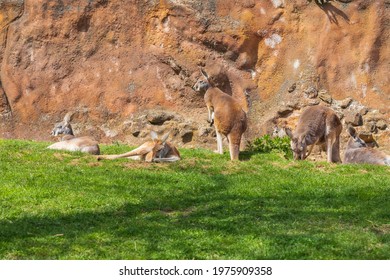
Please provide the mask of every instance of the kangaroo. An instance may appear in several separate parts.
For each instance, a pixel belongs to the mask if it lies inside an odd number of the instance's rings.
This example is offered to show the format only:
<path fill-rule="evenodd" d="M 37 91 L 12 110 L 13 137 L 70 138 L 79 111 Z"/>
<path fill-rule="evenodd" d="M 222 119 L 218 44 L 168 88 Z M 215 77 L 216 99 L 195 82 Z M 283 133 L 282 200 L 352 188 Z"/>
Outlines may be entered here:
<path fill-rule="evenodd" d="M 326 144 L 327 158 L 327 162 L 341 162 L 340 155 L 340 134 L 342 130 L 342 125 L 339 118 L 332 109 L 321 105 L 316 105 L 305 110 L 300 117 L 294 133 L 292 133 L 290 129 L 286 129 L 287 134 L 291 140 L 291 146 L 295 160 L 304 160 L 309 156 L 314 146 L 314 145 Z M 307 154 L 307 147 L 311 145 L 311 146 Z"/>
<path fill-rule="evenodd" d="M 242 134 L 247 130 L 247 117 L 238 100 L 210 84 L 209 78 L 206 72 L 202 68 L 201 71 L 202 77 L 199 78 L 193 87 L 194 90 L 198 92 L 205 92 L 204 98 L 208 111 L 208 120 L 210 126 L 214 125 L 216 130 L 217 140 L 217 152 L 223 155 L 222 135 L 228 138 L 230 155 L 231 160 L 238 160 Z"/>
<path fill-rule="evenodd" d="M 79 137 L 75 137 L 70 123 L 73 113 L 69 111 L 65 116 L 63 121 L 55 124 L 54 128 L 51 133 L 52 136 L 65 135 L 61 139 L 61 141 L 55 143 L 47 147 L 49 149 L 61 150 L 74 151 L 78 151 L 91 154 L 98 155 L 100 154 L 100 149 L 97 141 L 91 137 L 87 136 Z"/>
<path fill-rule="evenodd" d="M 357 132 L 353 127 L 349 126 L 347 131 L 351 137 L 349 138 L 344 155 L 344 163 L 363 163 L 383 165 L 390 165 L 390 156 L 385 154 L 381 151 L 367 146 L 367 144 L 359 137 Z"/>
<path fill-rule="evenodd" d="M 146 142 L 137 148 L 129 152 L 121 154 L 115 155 L 101 155 L 96 158 L 99 160 L 107 159 L 111 160 L 126 157 L 135 160 L 141 160 L 147 162 L 174 162 L 180 160 L 181 158 L 179 151 L 170 143 L 166 141 L 170 133 L 165 134 L 161 139 L 159 139 L 156 132 L 151 131 L 151 136 L 152 140 Z"/>

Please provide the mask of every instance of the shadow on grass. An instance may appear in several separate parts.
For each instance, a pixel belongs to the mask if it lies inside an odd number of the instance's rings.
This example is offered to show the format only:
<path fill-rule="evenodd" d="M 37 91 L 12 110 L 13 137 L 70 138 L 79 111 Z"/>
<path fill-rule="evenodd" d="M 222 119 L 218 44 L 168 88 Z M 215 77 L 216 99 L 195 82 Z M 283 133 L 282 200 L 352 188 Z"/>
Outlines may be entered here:
<path fill-rule="evenodd" d="M 240 151 L 239 158 L 242 161 L 249 161 L 252 157 L 253 156 L 257 153 L 254 152 L 246 151 Z"/>
<path fill-rule="evenodd" d="M 382 221 L 384 224 L 390 220 L 389 207 L 386 197 L 390 197 L 390 190 L 385 190 L 382 194 L 365 197 L 363 193 L 355 192 L 350 189 L 341 192 L 297 193 L 290 192 L 288 184 L 280 184 L 280 189 L 286 191 L 275 194 L 269 192 L 262 195 L 242 195 L 229 191 L 230 182 L 228 177 L 216 174 L 209 177 L 213 183 L 207 187 L 192 191 L 165 194 L 158 197 L 146 197 L 138 203 L 126 203 L 119 207 L 107 210 L 70 213 L 48 213 L 44 215 L 28 216 L 12 220 L 0 220 L 0 258 L 39 259 L 189 259 L 390 259 L 390 239 L 388 231 L 380 233 L 373 231 L 369 221 Z M 81 251 L 85 254 L 76 254 Z"/>
<path fill-rule="evenodd" d="M 248 161 L 252 159 L 252 157 L 259 155 L 263 155 L 267 154 L 267 155 L 271 153 L 267 152 L 269 153 L 263 152 L 262 152 L 244 151 L 241 151 L 239 157 L 240 161 Z M 291 160 L 292 159 L 292 155 L 286 155 L 284 152 L 280 151 L 276 151 L 272 152 L 276 155 L 278 154 L 282 156 L 283 158 L 287 160 Z"/>
<path fill-rule="evenodd" d="M 231 163 L 228 159 L 228 154 L 221 156 L 212 154 L 207 151 L 185 151 L 183 161 L 167 165 L 152 164 L 147 166 L 138 163 L 127 168 L 127 161 L 108 162 L 101 166 L 87 165 L 93 159 L 86 157 L 77 165 L 69 165 L 77 155 L 44 161 L 41 155 L 28 151 L 28 160 L 21 156 L 10 158 L 6 154 L 2 178 L 8 189 L 24 189 L 10 194 L 10 200 L 3 199 L 0 209 L 0 259 L 390 259 L 390 234 L 388 225 L 390 221 L 390 193 L 388 172 L 374 167 L 335 166 L 305 162 L 281 162 L 279 155 L 255 156 L 243 153 L 243 157 L 252 157 L 251 161 Z M 44 208 L 46 202 L 62 204 Z M 20 208 L 11 215 L 6 215 L 13 207 Z M 24 213 L 20 213 L 19 209 L 29 209 Z M 48 162 L 52 173 L 48 173 Z M 15 178 L 15 172 L 21 173 Z"/>

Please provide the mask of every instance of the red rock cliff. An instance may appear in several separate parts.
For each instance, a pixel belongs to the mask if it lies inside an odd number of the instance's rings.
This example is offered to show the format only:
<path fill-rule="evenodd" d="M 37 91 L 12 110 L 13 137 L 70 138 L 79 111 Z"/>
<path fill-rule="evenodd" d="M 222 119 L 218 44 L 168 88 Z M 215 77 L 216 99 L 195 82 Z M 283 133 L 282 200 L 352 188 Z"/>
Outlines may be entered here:
<path fill-rule="evenodd" d="M 362 115 L 364 129 L 379 134 L 386 143 L 390 113 L 389 79 L 390 51 L 389 28 L 390 2 L 386 0 L 366 1 L 334 1 L 321 5 L 303 0 L 244 0 L 240 1 L 226 0 L 199 1 L 195 0 L 151 0 L 147 1 L 129 0 L 6 0 L 0 2 L 0 49 L 1 71 L 0 104 L 1 132 L 3 137 L 19 137 L 49 140 L 49 129 L 69 111 L 77 112 L 74 121 L 78 134 L 92 134 L 103 141 L 122 140 L 137 143 L 147 136 L 147 131 L 152 128 L 159 131 L 171 129 L 176 143 L 196 146 L 213 142 L 212 131 L 206 122 L 206 110 L 202 97 L 191 88 L 199 74 L 199 67 L 204 67 L 222 89 L 240 99 L 244 107 L 248 107 L 250 123 L 246 140 L 270 132 L 274 126 L 293 125 L 302 107 L 323 102 L 335 108 L 347 124 L 358 114 Z"/>

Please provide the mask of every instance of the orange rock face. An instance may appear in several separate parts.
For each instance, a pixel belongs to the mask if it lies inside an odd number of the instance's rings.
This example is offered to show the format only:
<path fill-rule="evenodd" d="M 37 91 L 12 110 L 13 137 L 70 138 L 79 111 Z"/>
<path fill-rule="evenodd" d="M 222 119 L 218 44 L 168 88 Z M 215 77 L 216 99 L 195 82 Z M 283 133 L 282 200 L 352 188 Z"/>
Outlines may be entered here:
<path fill-rule="evenodd" d="M 351 114 L 358 110 L 378 111 L 380 121 L 389 124 L 390 111 L 389 76 L 390 54 L 389 29 L 390 5 L 388 1 L 334 1 L 321 5 L 303 0 L 275 0 L 253 1 L 214 0 L 210 1 L 180 0 L 143 1 L 127 0 L 66 0 L 60 1 L 44 0 L 0 1 L 0 52 L 1 68 L 0 113 L 0 136 L 50 140 L 49 132 L 54 123 L 62 119 L 66 112 L 75 111 L 75 131 L 82 135 L 91 134 L 102 141 L 122 140 L 135 144 L 142 142 L 151 128 L 160 131 L 171 130 L 174 142 L 188 146 L 214 145 L 213 133 L 206 122 L 207 111 L 202 97 L 191 88 L 199 74 L 199 68 L 204 66 L 220 88 L 238 98 L 249 113 L 250 124 L 246 136 L 247 141 L 268 132 L 271 127 L 282 123 L 293 126 L 301 108 L 325 101 L 321 97 L 326 98 L 336 108 L 342 100 L 345 108 L 340 109 L 340 114 Z M 159 124 L 150 123 L 147 114 L 168 111 L 173 117 Z M 384 128 L 379 134 L 387 133 L 388 128 Z"/>

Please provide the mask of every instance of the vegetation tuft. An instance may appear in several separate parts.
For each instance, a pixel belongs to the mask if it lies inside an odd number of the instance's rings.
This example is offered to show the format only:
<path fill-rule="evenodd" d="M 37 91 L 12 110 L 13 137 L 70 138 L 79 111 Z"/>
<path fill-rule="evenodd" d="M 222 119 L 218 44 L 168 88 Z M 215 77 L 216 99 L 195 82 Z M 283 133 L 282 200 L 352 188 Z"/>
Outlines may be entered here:
<path fill-rule="evenodd" d="M 326 162 L 294 161 L 279 153 L 265 153 L 245 152 L 243 160 L 236 162 L 229 161 L 229 154 L 219 155 L 203 149 L 180 149 L 183 160 L 170 164 L 136 162 L 125 159 L 98 162 L 92 155 L 49 150 L 45 149 L 48 143 L 13 140 L 0 140 L 0 259 L 249 259 L 390 259 L 390 168 L 381 166 L 330 164 Z M 104 154 L 128 151 L 129 147 L 119 144 L 101 147 Z"/>
<path fill-rule="evenodd" d="M 276 152 L 283 153 L 286 158 L 292 158 L 292 152 L 290 146 L 290 139 L 288 136 L 282 137 L 272 137 L 269 135 L 264 135 L 264 136 L 257 138 L 252 142 L 248 142 L 247 147 L 246 147 L 249 152 L 253 152 L 266 153 Z"/>

